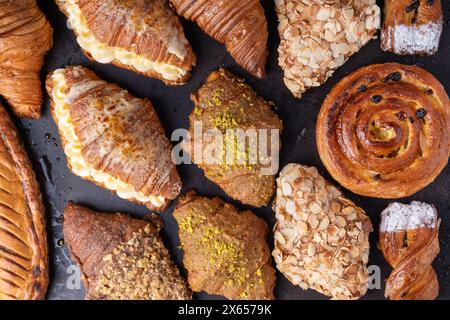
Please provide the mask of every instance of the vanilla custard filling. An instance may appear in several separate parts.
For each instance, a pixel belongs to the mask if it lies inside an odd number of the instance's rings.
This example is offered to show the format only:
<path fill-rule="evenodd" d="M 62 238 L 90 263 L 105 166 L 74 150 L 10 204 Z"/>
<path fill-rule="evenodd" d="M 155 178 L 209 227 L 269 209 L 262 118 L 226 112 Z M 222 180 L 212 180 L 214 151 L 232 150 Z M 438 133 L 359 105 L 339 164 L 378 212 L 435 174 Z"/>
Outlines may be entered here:
<path fill-rule="evenodd" d="M 81 47 L 83 49 L 91 54 L 94 60 L 105 64 L 110 63 L 116 60 L 125 65 L 133 67 L 140 72 L 154 71 L 160 74 L 166 80 L 174 81 L 184 76 L 187 72 L 187 70 L 168 64 L 152 61 L 127 50 L 117 47 L 111 47 L 101 42 L 94 37 L 90 31 L 87 23 L 80 9 L 74 0 L 68 0 L 64 2 L 65 8 L 69 16 L 68 21 L 71 27 L 77 31 L 77 41 Z"/>
<path fill-rule="evenodd" d="M 147 196 L 135 189 L 132 185 L 119 180 L 108 174 L 95 169 L 86 162 L 82 155 L 82 147 L 78 137 L 76 134 L 67 103 L 67 84 L 64 72 L 64 69 L 58 69 L 52 74 L 53 82 L 53 89 L 52 94 L 54 102 L 54 112 L 57 119 L 59 129 L 64 137 L 66 141 L 64 149 L 66 155 L 69 163 L 74 173 L 81 177 L 91 177 L 95 182 L 103 184 L 109 189 L 116 192 L 119 197 L 128 200 L 136 200 L 143 203 L 152 203 L 155 207 L 159 207 L 163 206 L 165 202 L 165 198 L 160 196 Z"/>

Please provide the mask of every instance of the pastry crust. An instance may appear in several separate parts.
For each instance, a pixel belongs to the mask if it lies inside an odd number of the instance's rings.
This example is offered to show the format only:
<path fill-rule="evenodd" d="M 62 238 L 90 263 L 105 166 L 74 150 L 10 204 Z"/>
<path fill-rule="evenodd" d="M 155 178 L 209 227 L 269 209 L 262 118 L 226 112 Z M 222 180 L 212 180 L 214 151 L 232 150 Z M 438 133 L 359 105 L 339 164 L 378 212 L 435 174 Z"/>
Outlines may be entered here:
<path fill-rule="evenodd" d="M 190 154 L 194 163 L 204 170 L 206 177 L 220 186 L 229 196 L 244 203 L 257 207 L 267 205 L 273 194 L 275 187 L 275 173 L 265 175 L 264 170 L 268 165 L 264 164 L 260 156 L 254 161 L 250 161 L 252 152 L 257 145 L 259 152 L 263 146 L 260 142 L 260 130 L 264 130 L 263 134 L 267 133 L 267 148 L 270 152 L 267 160 L 277 161 L 273 153 L 279 153 L 280 143 L 279 138 L 282 128 L 282 122 L 272 110 L 272 106 L 261 98 L 243 81 L 224 69 L 220 69 L 209 76 L 205 84 L 195 93 L 191 97 L 195 105 L 194 109 L 190 116 L 190 135 L 193 139 L 192 143 L 186 151 Z M 215 129 L 223 139 L 222 157 L 218 157 L 217 161 L 213 162 L 203 158 L 199 161 L 197 146 L 201 146 L 204 155 L 215 142 L 212 136 L 210 141 L 202 136 L 201 144 L 196 139 L 195 133 L 197 124 L 201 124 L 203 133 Z M 238 130 L 249 132 L 253 129 L 259 140 L 247 141 L 243 146 L 233 137 L 226 134 L 231 131 L 237 135 Z M 278 130 L 277 145 L 272 145 L 271 130 Z M 228 161 L 227 155 L 231 149 L 233 153 L 233 161 Z"/>
<path fill-rule="evenodd" d="M 45 210 L 43 206 L 39 186 L 37 182 L 30 162 L 16 131 L 15 127 L 5 109 L 0 105 L 0 213 L 0 299 L 16 299 L 25 300 L 44 299 L 48 284 L 48 253 L 45 226 Z"/>
<path fill-rule="evenodd" d="M 178 14 L 189 20 L 196 22 L 204 32 L 219 42 L 225 45 L 228 51 L 238 64 L 254 76 L 261 78 L 265 77 L 265 67 L 268 54 L 267 44 L 268 38 L 267 23 L 264 11 L 259 0 L 170 0 Z"/>
<path fill-rule="evenodd" d="M 41 113 L 41 108 L 43 100 L 39 72 L 44 62 L 44 56 L 52 48 L 52 29 L 44 15 L 37 6 L 35 0 L 3 0 L 0 6 L 0 93 L 8 102 L 11 106 L 13 110 L 19 117 L 34 118 L 39 118 Z"/>
<path fill-rule="evenodd" d="M 178 269 L 171 259 L 158 234 L 162 223 L 159 217 L 153 216 L 146 221 L 133 218 L 124 214 L 111 214 L 95 212 L 85 207 L 69 203 L 64 212 L 64 236 L 69 246 L 72 258 L 79 266 L 82 273 L 82 279 L 87 291 L 86 299 L 117 300 L 158 300 L 163 299 L 167 300 L 190 299 L 192 294 L 185 281 L 181 276 Z"/>
<path fill-rule="evenodd" d="M 381 34 L 381 46 L 382 50 L 391 52 L 402 55 L 431 55 L 437 52 L 439 47 L 439 43 L 443 28 L 443 12 L 440 0 L 385 0 L 384 19 L 383 28 Z"/>
<path fill-rule="evenodd" d="M 175 199 L 181 190 L 181 180 L 171 158 L 171 146 L 150 101 L 133 97 L 126 91 L 114 84 L 108 83 L 100 79 L 91 71 L 82 67 L 69 67 L 52 72 L 47 79 L 47 90 L 52 99 L 51 104 L 53 117 L 58 125 L 60 135 L 68 160 L 69 166 L 74 173 L 104 188 L 114 191 L 121 197 L 137 203 L 145 204 L 152 210 L 164 211 L 170 200 Z M 63 110 L 68 111 L 67 115 L 61 113 L 57 101 L 63 100 L 64 105 Z M 63 76 L 66 87 L 61 89 L 56 80 Z M 126 191 L 121 193 L 124 184 L 126 184 Z M 113 178 L 104 178 L 105 174 Z M 61 98 L 62 93 L 65 98 Z"/>
<path fill-rule="evenodd" d="M 188 281 L 193 291 L 205 291 L 210 294 L 222 295 L 229 299 L 260 300 L 274 298 L 273 291 L 276 279 L 274 270 L 271 264 L 270 251 L 266 241 L 268 229 L 267 224 L 250 211 L 239 212 L 235 207 L 217 198 L 211 199 L 199 196 L 192 191 L 181 197 L 174 212 L 174 216 L 179 226 L 179 234 L 182 248 L 184 252 L 184 265 L 188 272 Z"/>
<path fill-rule="evenodd" d="M 323 104 L 317 122 L 317 144 L 321 159 L 334 179 L 348 189 L 358 194 L 378 198 L 399 198 L 411 195 L 433 182 L 447 164 L 450 153 L 450 104 L 449 99 L 443 87 L 434 76 L 417 66 L 408 66 L 395 63 L 387 63 L 364 67 L 349 75 L 339 82 L 328 95 Z"/>
<path fill-rule="evenodd" d="M 168 0 L 155 0 L 151 1 L 139 0 L 95 0 L 57 0 L 58 7 L 65 13 L 83 51 L 88 58 L 103 63 L 111 63 L 121 68 L 128 69 L 146 76 L 158 79 L 169 85 L 178 85 L 186 83 L 190 77 L 190 71 L 196 63 L 196 57 L 190 45 L 185 37 L 181 23 L 170 7 Z"/>

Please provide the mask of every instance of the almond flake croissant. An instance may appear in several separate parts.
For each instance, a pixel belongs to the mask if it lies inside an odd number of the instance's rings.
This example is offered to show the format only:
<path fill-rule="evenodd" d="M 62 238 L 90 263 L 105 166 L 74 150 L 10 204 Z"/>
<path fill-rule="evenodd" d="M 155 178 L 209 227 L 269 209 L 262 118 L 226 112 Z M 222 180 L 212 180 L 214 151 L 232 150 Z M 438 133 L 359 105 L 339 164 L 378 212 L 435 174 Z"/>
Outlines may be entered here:
<path fill-rule="evenodd" d="M 47 77 L 47 90 L 51 98 L 52 114 L 58 126 L 70 169 L 77 175 L 115 192 L 121 198 L 146 205 L 151 209 L 162 211 L 170 200 L 174 200 L 181 190 L 181 181 L 175 166 L 171 160 L 171 146 L 150 101 L 133 97 L 126 90 L 100 79 L 91 71 L 85 68 L 78 66 L 55 70 Z"/>
<path fill-rule="evenodd" d="M 161 80 L 170 85 L 184 84 L 190 77 L 190 72 L 196 61 L 195 55 L 184 34 L 182 26 L 178 18 L 171 9 L 167 0 L 56 0 L 58 5 L 68 18 L 68 23 L 77 35 L 77 41 L 82 49 L 89 58 L 101 63 L 111 63 L 119 67 L 129 69 L 147 76 Z"/>
<path fill-rule="evenodd" d="M 19 117 L 36 118 L 40 117 L 42 101 L 42 93 L 39 72 L 43 64 L 43 58 L 52 46 L 52 29 L 44 15 L 37 6 L 35 0 L 5 0 L 0 2 L 0 93 L 8 102 L 11 106 L 13 110 Z"/>
<path fill-rule="evenodd" d="M 197 23 L 203 31 L 216 40 L 225 45 L 228 51 L 237 63 L 242 67 L 255 76 L 260 78 L 264 77 L 266 60 L 268 55 L 267 44 L 268 37 L 267 24 L 264 11 L 259 0 L 170 0 L 179 15 L 184 17 Z"/>

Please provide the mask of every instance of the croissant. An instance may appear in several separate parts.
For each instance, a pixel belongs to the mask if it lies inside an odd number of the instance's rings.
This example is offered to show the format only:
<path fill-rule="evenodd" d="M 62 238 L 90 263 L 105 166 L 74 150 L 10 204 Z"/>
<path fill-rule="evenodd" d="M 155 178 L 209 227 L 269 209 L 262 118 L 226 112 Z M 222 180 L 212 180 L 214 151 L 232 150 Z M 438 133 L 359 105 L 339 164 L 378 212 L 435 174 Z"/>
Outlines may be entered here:
<path fill-rule="evenodd" d="M 381 34 L 381 46 L 382 50 L 404 55 L 432 55 L 438 51 L 440 39 L 443 29 L 443 12 L 440 0 L 385 0 L 384 21 L 383 28 Z"/>
<path fill-rule="evenodd" d="M 155 218 L 151 221 L 137 220 L 121 213 L 113 214 L 99 213 L 74 204 L 69 204 L 64 211 L 64 237 L 68 244 L 73 260 L 80 266 L 82 278 L 87 291 L 86 299 L 119 300 L 180 300 L 191 299 L 191 292 L 176 266 L 172 261 L 168 251 L 158 235 L 161 223 Z"/>
<path fill-rule="evenodd" d="M 426 71 L 416 66 L 408 66 L 395 63 L 387 63 L 364 67 L 349 75 L 338 83 L 324 101 L 317 122 L 317 143 L 320 156 L 331 175 L 342 185 L 357 194 L 380 198 L 398 198 L 410 196 L 434 181 L 447 164 L 450 153 L 450 102 L 447 94 L 439 81 Z"/>
<path fill-rule="evenodd" d="M 35 0 L 6 0 L 0 2 L 0 94 L 8 101 L 16 115 L 20 117 L 35 118 L 40 118 L 41 107 L 43 100 L 39 72 L 43 64 L 45 54 L 52 48 L 52 29 L 42 12 L 38 8 Z"/>
<path fill-rule="evenodd" d="M 279 136 L 282 129 L 282 123 L 266 101 L 256 95 L 252 88 L 226 70 L 220 69 L 209 76 L 205 85 L 190 97 L 196 106 L 190 116 L 190 135 L 193 143 L 183 149 L 190 155 L 192 160 L 205 172 L 206 177 L 220 186 L 229 196 L 244 203 L 257 207 L 266 205 L 272 196 L 275 188 L 275 172 L 271 172 L 269 162 L 275 163 L 279 150 Z M 217 134 L 223 139 L 223 144 L 210 160 L 207 158 L 208 150 L 216 146 L 216 135 L 208 135 L 209 131 Z M 256 155 L 256 145 L 260 152 L 264 146 L 263 137 L 267 137 L 267 158 Z M 254 133 L 254 139 L 242 141 L 239 137 L 239 132 L 248 133 L 249 138 Z M 202 131 L 206 134 L 196 137 L 196 127 L 199 123 L 202 127 Z M 203 153 L 204 157 L 199 156 Z"/>
<path fill-rule="evenodd" d="M 236 62 L 243 68 L 256 77 L 263 78 L 265 75 L 265 67 L 268 54 L 267 45 L 268 37 L 267 24 L 264 11 L 259 0 L 229 0 L 225 1 L 221 0 L 170 0 L 178 14 L 189 20 L 196 22 L 204 32 L 219 42 L 225 45 L 228 51 Z"/>
<path fill-rule="evenodd" d="M 299 164 L 288 164 L 282 171 L 277 181 L 277 194 L 274 206 L 277 221 L 274 228 L 274 244 L 275 248 L 272 254 L 279 270 L 288 278 L 290 282 L 306 290 L 310 288 L 336 299 L 357 299 L 361 297 L 367 292 L 369 276 L 367 266 L 369 254 L 369 235 L 372 230 L 372 224 L 364 211 L 342 195 L 340 191 L 326 181 L 318 172 L 316 168 L 304 166 Z"/>
<path fill-rule="evenodd" d="M 41 198 L 40 189 L 35 177 L 32 166 L 16 131 L 15 127 L 6 110 L 0 105 L 0 204 L 0 300 L 29 300 L 45 298 L 48 282 L 48 266 L 47 243 L 45 224 L 45 211 Z"/>
<path fill-rule="evenodd" d="M 66 15 L 70 26 L 74 31 L 77 37 L 77 41 L 84 52 L 89 58 L 101 63 L 111 63 L 119 67 L 129 69 L 149 77 L 156 78 L 170 85 L 177 85 L 185 83 L 190 77 L 190 71 L 197 61 L 190 45 L 185 37 L 181 23 L 170 7 L 168 0 L 129 0 L 125 1 L 117 0 L 56 0 L 59 7 Z"/>
<path fill-rule="evenodd" d="M 114 192 L 121 198 L 146 205 L 152 210 L 162 210 L 179 194 L 181 187 L 181 180 L 171 159 L 171 146 L 150 101 L 133 97 L 127 91 L 100 79 L 91 71 L 85 68 L 76 66 L 54 71 L 47 77 L 47 91 L 52 99 L 51 103 L 53 117 L 58 126 L 70 169 L 77 175 Z"/>
<path fill-rule="evenodd" d="M 252 300 L 273 299 L 273 291 L 276 279 L 274 270 L 271 264 L 269 247 L 266 242 L 266 238 L 268 230 L 267 224 L 250 211 L 238 212 L 235 207 L 217 198 L 211 199 L 199 196 L 194 192 L 189 192 L 181 197 L 174 212 L 174 216 L 179 226 L 179 234 L 182 248 L 184 252 L 184 265 L 188 272 L 188 283 L 194 291 L 205 291 L 210 294 L 221 295 L 229 299 L 247 299 Z"/>
<path fill-rule="evenodd" d="M 434 206 L 424 203 L 414 201 L 408 205 L 397 203 L 392 203 L 382 212 L 379 239 L 380 248 L 388 263 L 394 268 L 386 283 L 385 296 L 393 300 L 433 300 L 438 296 L 439 285 L 436 273 L 431 264 L 439 253 L 439 241 L 438 237 L 440 221 L 437 217 L 437 212 Z"/>

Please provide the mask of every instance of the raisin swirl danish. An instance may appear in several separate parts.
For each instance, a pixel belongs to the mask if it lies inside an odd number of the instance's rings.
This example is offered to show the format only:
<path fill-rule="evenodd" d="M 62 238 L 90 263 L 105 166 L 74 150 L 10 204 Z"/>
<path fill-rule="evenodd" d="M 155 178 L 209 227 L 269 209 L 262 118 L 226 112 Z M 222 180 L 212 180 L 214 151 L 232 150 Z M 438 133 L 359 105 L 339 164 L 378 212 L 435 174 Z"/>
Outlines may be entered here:
<path fill-rule="evenodd" d="M 414 201 L 410 204 L 392 203 L 381 214 L 382 219 L 380 228 L 379 245 L 387 261 L 394 269 L 388 279 L 386 285 L 385 296 L 393 300 L 433 300 L 438 296 L 439 285 L 436 273 L 432 266 L 433 261 L 439 253 L 439 241 L 438 237 L 440 221 L 437 217 L 437 211 L 435 207 L 426 203 Z"/>
<path fill-rule="evenodd" d="M 388 63 L 364 67 L 349 75 L 338 83 L 324 101 L 318 118 L 316 131 L 318 147 L 321 159 L 333 177 L 346 188 L 360 195 L 382 198 L 399 198 L 411 195 L 433 182 L 447 164 L 450 151 L 450 104 L 448 96 L 439 81 L 426 71 L 416 66 L 407 66 L 394 63 Z"/>

